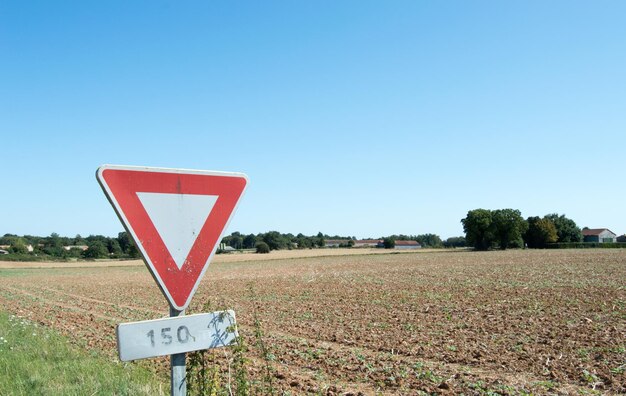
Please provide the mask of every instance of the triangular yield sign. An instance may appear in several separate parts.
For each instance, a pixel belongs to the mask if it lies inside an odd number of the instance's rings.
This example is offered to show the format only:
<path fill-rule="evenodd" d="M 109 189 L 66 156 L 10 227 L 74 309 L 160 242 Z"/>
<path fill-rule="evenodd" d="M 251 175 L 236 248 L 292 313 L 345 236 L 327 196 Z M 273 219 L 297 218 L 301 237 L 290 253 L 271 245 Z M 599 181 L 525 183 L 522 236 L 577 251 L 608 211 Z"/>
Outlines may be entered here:
<path fill-rule="evenodd" d="M 184 310 L 188 305 L 221 239 L 223 233 L 247 185 L 247 177 L 243 174 L 206 171 L 103 165 L 97 170 L 97 178 L 123 224 L 138 246 L 150 271 L 171 305 L 178 310 Z"/>

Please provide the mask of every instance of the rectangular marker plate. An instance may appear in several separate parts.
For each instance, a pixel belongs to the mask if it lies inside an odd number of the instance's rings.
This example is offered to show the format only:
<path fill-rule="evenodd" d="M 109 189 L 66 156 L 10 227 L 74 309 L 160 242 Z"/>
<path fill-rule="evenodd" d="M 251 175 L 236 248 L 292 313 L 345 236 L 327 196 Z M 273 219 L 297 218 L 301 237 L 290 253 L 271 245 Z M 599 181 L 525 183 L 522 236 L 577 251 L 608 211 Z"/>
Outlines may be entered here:
<path fill-rule="evenodd" d="M 199 314 L 120 324 L 117 327 L 117 338 L 119 357 L 121 361 L 126 361 L 214 348 L 230 345 L 236 340 L 237 332 L 234 311 L 228 310 L 209 313 Z"/>

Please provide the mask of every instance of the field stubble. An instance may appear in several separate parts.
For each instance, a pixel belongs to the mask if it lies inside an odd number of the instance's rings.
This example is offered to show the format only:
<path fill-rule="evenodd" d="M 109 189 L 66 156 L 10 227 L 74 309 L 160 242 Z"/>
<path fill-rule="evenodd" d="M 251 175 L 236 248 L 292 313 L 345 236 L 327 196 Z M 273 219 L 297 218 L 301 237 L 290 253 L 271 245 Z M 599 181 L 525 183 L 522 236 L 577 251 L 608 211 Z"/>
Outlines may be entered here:
<path fill-rule="evenodd" d="M 224 261 L 212 263 L 188 311 L 197 313 L 208 300 L 214 309 L 229 308 L 236 310 L 241 332 L 251 346 L 248 374 L 253 382 L 263 376 L 263 362 L 253 340 L 253 310 L 261 321 L 275 387 L 290 394 L 377 394 L 464 393 L 537 394 L 626 393 L 626 251 L 620 250 L 584 250 L 477 252 L 425 252 L 391 255 L 357 255 L 302 258 L 285 257 L 275 261 Z M 62 331 L 79 345 L 104 351 L 113 357 L 116 351 L 114 326 L 118 323 L 162 317 L 168 312 L 165 301 L 144 266 L 98 268 L 0 269 L 0 300 L 9 311 Z M 165 359 L 141 362 L 165 371 Z M 225 359 L 220 351 L 215 359 Z"/>

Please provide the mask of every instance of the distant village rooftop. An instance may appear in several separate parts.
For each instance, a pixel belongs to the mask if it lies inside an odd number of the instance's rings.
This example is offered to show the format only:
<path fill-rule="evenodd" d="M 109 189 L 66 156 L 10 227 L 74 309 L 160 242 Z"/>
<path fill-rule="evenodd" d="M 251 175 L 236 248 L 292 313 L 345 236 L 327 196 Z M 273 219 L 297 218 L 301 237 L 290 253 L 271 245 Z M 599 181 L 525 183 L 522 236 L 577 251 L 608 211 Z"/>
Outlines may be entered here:
<path fill-rule="evenodd" d="M 613 233 L 613 232 L 606 228 L 600 228 L 592 229 L 586 228 L 588 229 L 583 229 L 582 232 L 583 236 L 587 236 L 598 235 L 602 234 L 602 233 L 607 231 Z"/>
<path fill-rule="evenodd" d="M 582 230 L 584 242 L 609 243 L 617 242 L 617 235 L 609 229 L 605 228 L 601 228 L 591 229 L 587 228 Z"/>

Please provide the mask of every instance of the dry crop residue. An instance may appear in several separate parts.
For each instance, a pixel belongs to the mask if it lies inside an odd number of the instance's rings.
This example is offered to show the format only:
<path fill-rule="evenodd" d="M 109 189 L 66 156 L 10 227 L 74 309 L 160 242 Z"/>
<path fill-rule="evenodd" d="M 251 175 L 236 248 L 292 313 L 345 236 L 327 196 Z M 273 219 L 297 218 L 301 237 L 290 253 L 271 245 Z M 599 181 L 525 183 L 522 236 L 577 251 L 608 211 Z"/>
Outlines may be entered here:
<path fill-rule="evenodd" d="M 218 262 L 211 264 L 189 310 L 198 313 L 205 302 L 210 300 L 214 309 L 231 308 L 236 311 L 241 333 L 251 347 L 249 374 L 253 379 L 263 375 L 263 363 L 253 337 L 253 312 L 256 308 L 269 352 L 274 387 L 295 394 L 419 394 L 423 392 L 442 394 L 521 394 L 528 391 L 535 394 L 626 393 L 626 249 L 590 250 L 407 253 L 395 255 L 359 255 L 285 259 L 274 261 Z M 136 266 L 108 268 L 0 269 L 0 300 L 6 309 L 62 331 L 80 345 L 105 351 L 113 357 L 116 352 L 114 327 L 117 323 L 155 318 L 167 315 L 167 304 L 145 268 Z M 162 369 L 163 359 L 150 362 Z"/>

